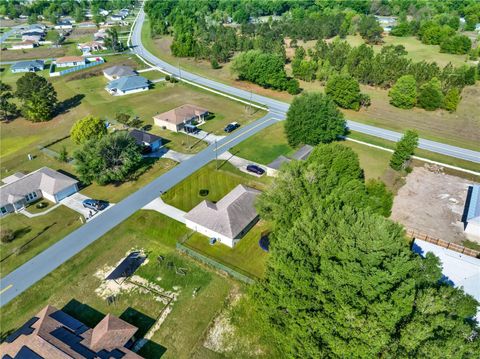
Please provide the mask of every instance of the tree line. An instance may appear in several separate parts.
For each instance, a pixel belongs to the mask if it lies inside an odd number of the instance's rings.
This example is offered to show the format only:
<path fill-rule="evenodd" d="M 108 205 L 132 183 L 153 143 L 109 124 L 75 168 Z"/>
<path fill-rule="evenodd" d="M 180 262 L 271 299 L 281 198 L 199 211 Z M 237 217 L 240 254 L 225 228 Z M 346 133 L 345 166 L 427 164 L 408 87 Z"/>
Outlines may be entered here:
<path fill-rule="evenodd" d="M 293 161 L 282 168 L 274 184 L 260 196 L 257 207 L 261 217 L 271 222 L 274 230 L 270 234 L 270 253 L 264 278 L 252 288 L 248 299 L 260 324 L 259 333 L 273 342 L 281 356 L 299 358 L 473 358 L 480 349 L 478 330 L 474 318 L 478 304 L 474 298 L 442 281 L 440 260 L 429 252 L 424 259 L 412 251 L 402 226 L 386 218 L 387 212 L 378 208 L 364 181 L 357 155 L 351 149 L 339 144 L 317 145 L 308 161 Z"/>
<path fill-rule="evenodd" d="M 398 82 L 402 83 L 406 77 L 415 83 L 415 100 L 411 106 L 398 106 L 396 101 L 391 101 L 394 106 L 405 108 L 412 108 L 417 102 L 416 92 L 418 87 L 421 99 L 430 95 L 429 89 L 438 89 L 438 94 L 441 98 L 437 106 L 432 107 L 420 99 L 418 103 L 424 102 L 425 106 L 419 106 L 429 110 L 444 107 L 453 112 L 460 100 L 460 93 L 465 86 L 474 85 L 480 73 L 480 65 L 474 66 L 464 65 L 456 68 L 450 63 L 441 69 L 435 62 L 415 62 L 406 57 L 407 53 L 403 45 L 393 45 L 383 46 L 380 52 L 375 54 L 372 47 L 365 44 L 355 47 L 350 46 L 346 41 L 336 40 L 329 43 L 320 39 L 313 48 L 306 51 L 300 47 L 296 48 L 295 55 L 292 61 L 292 72 L 294 77 L 306 81 L 312 81 L 317 80 L 328 83 L 329 79 L 340 74 L 346 76 L 350 76 L 362 84 L 386 88 L 390 88 Z M 358 109 L 360 98 L 356 94 L 358 99 L 353 106 L 341 107 Z M 449 100 L 446 104 L 442 101 L 444 97 Z M 399 91 L 399 96 L 406 96 Z M 395 93 L 396 89 L 392 89 L 391 93 Z"/>
<path fill-rule="evenodd" d="M 95 22 L 103 21 L 103 17 L 99 13 L 99 9 L 112 10 L 126 8 L 133 6 L 136 2 L 135 0 L 83 0 L 78 1 L 74 0 L 48 0 L 50 1 L 36 0 L 27 2 L 15 0 L 14 1 L 4 0 L 0 0 L 0 15 L 5 15 L 12 19 L 17 18 L 22 15 L 27 16 L 29 23 L 34 23 L 38 21 L 38 17 L 40 16 L 56 25 L 59 16 L 71 16 L 75 21 L 80 22 L 85 20 L 85 16 L 86 10 L 91 10 Z"/>

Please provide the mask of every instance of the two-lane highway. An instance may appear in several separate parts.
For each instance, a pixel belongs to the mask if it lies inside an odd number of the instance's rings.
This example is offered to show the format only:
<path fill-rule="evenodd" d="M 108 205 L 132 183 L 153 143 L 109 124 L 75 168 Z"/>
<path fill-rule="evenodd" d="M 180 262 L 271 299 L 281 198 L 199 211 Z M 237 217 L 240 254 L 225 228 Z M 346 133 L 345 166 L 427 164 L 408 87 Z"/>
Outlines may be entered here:
<path fill-rule="evenodd" d="M 168 63 L 158 58 L 147 50 L 142 44 L 141 33 L 142 26 L 145 19 L 145 14 L 142 7 L 139 13 L 133 29 L 132 35 L 130 40 L 135 52 L 149 63 L 157 67 L 163 71 L 173 75 L 183 80 L 201 87 L 207 88 L 233 97 L 241 99 L 245 102 L 253 102 L 267 109 L 271 112 L 275 113 L 278 118 L 284 119 L 289 108 L 289 104 L 256 94 L 205 78 L 193 73 L 186 71 Z M 419 148 L 445 155 L 477 163 L 480 163 L 480 152 L 444 144 L 429 140 L 419 139 Z M 351 130 L 396 142 L 402 137 L 401 133 L 348 120 L 347 125 Z"/>

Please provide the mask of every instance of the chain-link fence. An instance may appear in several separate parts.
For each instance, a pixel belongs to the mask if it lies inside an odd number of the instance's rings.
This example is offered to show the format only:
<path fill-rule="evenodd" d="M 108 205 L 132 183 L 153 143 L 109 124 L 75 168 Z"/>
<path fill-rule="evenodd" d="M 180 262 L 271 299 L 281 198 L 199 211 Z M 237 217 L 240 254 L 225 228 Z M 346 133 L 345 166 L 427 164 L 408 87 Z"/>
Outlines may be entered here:
<path fill-rule="evenodd" d="M 213 259 L 201 254 L 194 250 L 182 244 L 177 242 L 176 246 L 177 250 L 190 256 L 204 263 L 221 271 L 225 272 L 229 275 L 235 278 L 248 284 L 252 284 L 256 281 L 246 275 L 240 273 L 220 263 Z"/>

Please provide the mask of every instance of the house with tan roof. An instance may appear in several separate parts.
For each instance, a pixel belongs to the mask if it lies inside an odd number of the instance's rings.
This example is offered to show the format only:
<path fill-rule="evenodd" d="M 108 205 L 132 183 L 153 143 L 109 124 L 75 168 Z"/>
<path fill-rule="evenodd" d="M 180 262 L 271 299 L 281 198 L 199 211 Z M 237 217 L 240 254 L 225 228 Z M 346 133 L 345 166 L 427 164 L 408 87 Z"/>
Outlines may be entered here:
<path fill-rule="evenodd" d="M 186 125 L 190 125 L 195 122 L 195 123 L 200 124 L 204 122 L 209 113 L 207 109 L 194 105 L 190 104 L 185 104 L 164 113 L 158 114 L 153 117 L 155 125 L 166 128 L 171 131 L 176 132 L 181 131 Z"/>
<path fill-rule="evenodd" d="M 129 349 L 133 343 L 132 337 L 137 332 L 138 328 L 112 315 L 108 314 L 92 329 L 66 313 L 52 306 L 48 305 L 15 332 L 6 338 L 0 346 L 0 351 L 4 359 L 22 358 L 41 359 L 94 358 L 113 358 L 138 359 L 142 357 Z"/>
<path fill-rule="evenodd" d="M 58 67 L 70 67 L 84 65 L 86 64 L 86 59 L 80 56 L 67 56 L 65 57 L 61 57 L 56 59 L 54 64 Z"/>
<path fill-rule="evenodd" d="M 215 203 L 206 200 L 202 202 L 195 207 L 184 216 L 186 226 L 191 229 L 210 238 L 214 238 L 220 242 L 232 248 L 253 226 L 257 222 L 259 217 L 255 209 L 254 205 L 256 198 L 261 192 L 257 190 L 243 185 L 239 185 L 230 192 L 219 201 Z"/>
<path fill-rule="evenodd" d="M 56 203 L 78 191 L 78 181 L 66 175 L 51 169 L 47 167 L 43 167 L 33 172 L 26 174 L 19 172 L 3 179 L 4 185 L 0 187 L 0 216 L 21 210 L 28 204 L 42 198 L 46 198 L 52 202 Z"/>

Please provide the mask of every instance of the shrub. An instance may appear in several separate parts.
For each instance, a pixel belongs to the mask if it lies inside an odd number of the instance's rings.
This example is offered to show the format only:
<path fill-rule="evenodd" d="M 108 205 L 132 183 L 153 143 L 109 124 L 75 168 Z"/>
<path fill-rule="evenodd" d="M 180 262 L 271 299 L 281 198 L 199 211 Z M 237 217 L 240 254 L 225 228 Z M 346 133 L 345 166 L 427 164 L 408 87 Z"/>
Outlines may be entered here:
<path fill-rule="evenodd" d="M 15 238 L 15 234 L 14 233 L 11 229 L 5 228 L 1 228 L 0 231 L 0 241 L 3 243 L 8 243 L 12 242 Z"/>
<path fill-rule="evenodd" d="M 459 89 L 455 88 L 453 88 L 448 91 L 447 92 L 444 98 L 443 107 L 445 109 L 450 112 L 455 112 L 460 101 L 460 93 Z"/>

